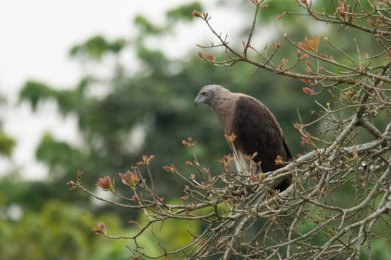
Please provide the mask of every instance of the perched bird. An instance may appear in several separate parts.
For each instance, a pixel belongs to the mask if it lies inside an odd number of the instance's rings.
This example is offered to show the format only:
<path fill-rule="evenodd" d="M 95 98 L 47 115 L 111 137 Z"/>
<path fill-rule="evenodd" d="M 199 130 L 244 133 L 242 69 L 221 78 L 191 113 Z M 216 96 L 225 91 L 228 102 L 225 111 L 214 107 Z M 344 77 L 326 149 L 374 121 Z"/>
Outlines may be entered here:
<path fill-rule="evenodd" d="M 202 88 L 194 100 L 195 105 L 205 103 L 213 108 L 223 126 L 224 130 L 226 136 L 236 136 L 233 143 L 235 164 L 238 171 L 254 174 L 260 171 L 265 172 L 272 171 L 282 167 L 282 162 L 290 161 L 292 157 L 288 147 L 283 137 L 281 128 L 272 112 L 262 103 L 253 97 L 245 94 L 231 92 L 222 86 L 216 85 L 207 85 Z M 286 189 L 291 183 L 291 179 L 289 175 L 281 181 L 275 189 L 282 191 Z"/>

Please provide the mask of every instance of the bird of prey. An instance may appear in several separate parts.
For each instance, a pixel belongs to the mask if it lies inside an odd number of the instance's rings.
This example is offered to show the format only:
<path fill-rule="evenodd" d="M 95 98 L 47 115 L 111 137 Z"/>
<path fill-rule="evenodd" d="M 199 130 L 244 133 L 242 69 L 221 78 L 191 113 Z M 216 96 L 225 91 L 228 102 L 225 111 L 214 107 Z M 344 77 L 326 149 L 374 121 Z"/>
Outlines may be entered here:
<path fill-rule="evenodd" d="M 275 170 L 282 167 L 282 162 L 290 161 L 292 157 L 288 147 L 283 137 L 281 128 L 274 115 L 263 103 L 248 95 L 240 93 L 234 93 L 219 85 L 207 85 L 202 88 L 194 100 L 194 104 L 198 104 L 205 103 L 213 108 L 223 126 L 224 130 L 226 136 L 235 136 L 233 143 L 235 164 L 238 171 L 254 174 L 260 171 L 267 172 Z M 291 177 L 287 175 L 275 188 L 280 191 L 285 190 L 291 183 Z"/>

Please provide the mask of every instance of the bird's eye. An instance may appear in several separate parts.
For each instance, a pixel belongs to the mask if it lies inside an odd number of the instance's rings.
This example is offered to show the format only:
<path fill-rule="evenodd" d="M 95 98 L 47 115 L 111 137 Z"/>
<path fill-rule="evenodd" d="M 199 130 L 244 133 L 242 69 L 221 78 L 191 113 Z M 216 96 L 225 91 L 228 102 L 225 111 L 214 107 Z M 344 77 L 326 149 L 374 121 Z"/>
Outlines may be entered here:
<path fill-rule="evenodd" d="M 209 94 L 206 92 L 202 92 L 201 95 L 203 96 L 207 96 Z"/>

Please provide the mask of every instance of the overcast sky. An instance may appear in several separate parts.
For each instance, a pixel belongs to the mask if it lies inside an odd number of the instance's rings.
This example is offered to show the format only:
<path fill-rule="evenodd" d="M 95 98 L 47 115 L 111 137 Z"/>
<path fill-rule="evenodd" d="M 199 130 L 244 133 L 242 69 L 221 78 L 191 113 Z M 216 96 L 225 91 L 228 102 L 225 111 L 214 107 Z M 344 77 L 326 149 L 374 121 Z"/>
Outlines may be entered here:
<path fill-rule="evenodd" d="M 191 1 L 185 0 L 180 1 L 172 0 L 148 0 L 140 1 L 118 0 L 113 1 L 105 0 L 13 0 L 0 2 L 0 94 L 8 98 L 8 105 L 0 107 L 0 120 L 6 133 L 14 137 L 18 143 L 12 158 L 12 164 L 0 157 L 0 174 L 5 172 L 14 165 L 18 166 L 25 177 L 31 179 L 44 178 L 47 174 L 47 169 L 35 160 L 35 149 L 44 131 L 50 131 L 56 138 L 76 144 L 80 141 L 76 125 L 77 119 L 71 116 L 62 117 L 57 113 L 55 105 L 50 103 L 40 107 L 37 113 L 32 113 L 27 104 L 18 105 L 18 92 L 26 80 L 31 79 L 40 80 L 54 86 L 63 87 L 75 86 L 82 74 L 81 67 L 77 62 L 70 60 L 67 54 L 70 47 L 85 40 L 92 35 L 100 34 L 110 38 L 129 36 L 134 32 L 131 18 L 140 13 L 157 22 L 162 21 L 166 10 Z M 194 48 L 196 43 L 208 36 L 208 30 L 199 22 L 192 30 L 192 34 L 185 33 L 186 28 L 179 27 L 179 32 L 173 36 L 175 40 L 167 40 L 160 45 L 169 52 L 171 48 L 177 50 L 171 55 L 181 55 Z M 240 24 L 232 20 L 228 21 L 229 13 L 225 10 L 218 9 L 210 10 L 217 28 L 229 29 L 233 32 Z M 174 41 L 178 46 L 174 48 L 170 47 Z M 208 4 L 212 1 L 201 1 L 204 5 Z"/>

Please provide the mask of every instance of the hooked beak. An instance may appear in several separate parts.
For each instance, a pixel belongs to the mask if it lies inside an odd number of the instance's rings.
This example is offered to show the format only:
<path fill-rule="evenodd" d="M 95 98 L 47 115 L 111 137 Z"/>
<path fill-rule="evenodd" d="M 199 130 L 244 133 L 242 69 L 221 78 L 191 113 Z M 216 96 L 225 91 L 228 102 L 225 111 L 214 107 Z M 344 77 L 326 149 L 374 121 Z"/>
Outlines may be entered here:
<path fill-rule="evenodd" d="M 198 96 L 194 99 L 193 103 L 196 107 L 197 106 L 202 103 L 204 102 L 204 101 L 203 97 Z"/>

